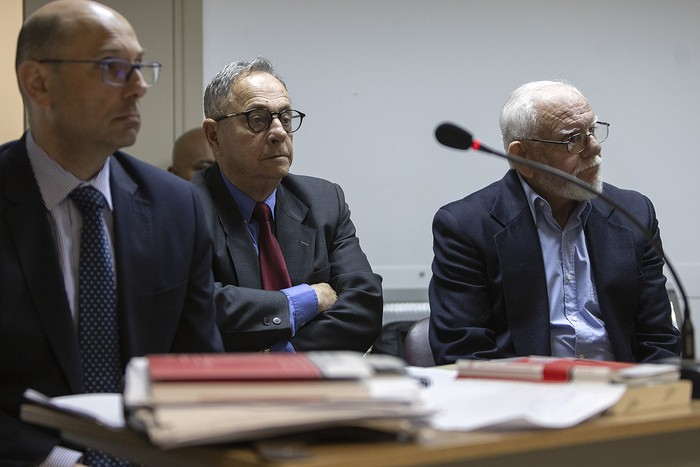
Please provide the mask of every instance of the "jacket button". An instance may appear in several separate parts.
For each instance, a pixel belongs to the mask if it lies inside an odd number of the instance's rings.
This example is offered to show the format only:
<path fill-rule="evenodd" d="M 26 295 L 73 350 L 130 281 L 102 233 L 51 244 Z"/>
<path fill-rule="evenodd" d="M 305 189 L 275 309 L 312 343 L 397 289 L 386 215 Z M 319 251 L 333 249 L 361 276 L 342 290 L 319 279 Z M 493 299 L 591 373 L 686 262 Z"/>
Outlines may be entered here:
<path fill-rule="evenodd" d="M 269 317 L 265 317 L 263 321 L 263 323 L 265 326 L 269 326 L 271 323 L 271 321 Z"/>
<path fill-rule="evenodd" d="M 275 325 L 279 325 L 281 323 L 281 319 L 278 317 L 274 317 L 272 321 Z"/>

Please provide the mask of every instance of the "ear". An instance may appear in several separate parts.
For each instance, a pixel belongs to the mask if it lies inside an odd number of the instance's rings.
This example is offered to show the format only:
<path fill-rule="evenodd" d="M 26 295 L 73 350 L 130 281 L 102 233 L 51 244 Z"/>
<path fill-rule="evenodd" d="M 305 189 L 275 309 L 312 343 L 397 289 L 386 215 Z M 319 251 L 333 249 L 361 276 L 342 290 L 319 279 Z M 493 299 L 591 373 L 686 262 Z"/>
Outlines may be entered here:
<path fill-rule="evenodd" d="M 51 97 L 49 91 L 49 74 L 47 66 L 36 61 L 29 61 L 21 62 L 18 68 L 17 73 L 19 86 L 26 97 L 32 102 L 40 107 L 48 107 L 51 103 Z"/>
<path fill-rule="evenodd" d="M 529 159 L 529 155 L 527 150 L 527 146 L 520 141 L 517 140 L 510 143 L 508 147 L 508 153 L 515 156 L 524 158 Z M 515 163 L 514 164 L 514 168 L 526 179 L 532 178 L 534 174 L 534 170 L 529 167 Z"/>
<path fill-rule="evenodd" d="M 208 143 L 211 149 L 215 159 L 218 160 L 219 156 L 221 155 L 222 151 L 218 136 L 218 127 L 217 122 L 210 118 L 206 118 L 203 122 L 203 129 Z"/>

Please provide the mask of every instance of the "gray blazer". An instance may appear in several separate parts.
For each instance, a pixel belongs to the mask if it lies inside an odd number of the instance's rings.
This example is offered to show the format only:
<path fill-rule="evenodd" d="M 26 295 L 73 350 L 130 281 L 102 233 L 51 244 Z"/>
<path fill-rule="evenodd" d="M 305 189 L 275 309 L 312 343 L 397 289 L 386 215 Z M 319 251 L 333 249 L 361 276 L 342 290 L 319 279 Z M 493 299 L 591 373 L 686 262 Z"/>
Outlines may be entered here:
<path fill-rule="evenodd" d="M 297 350 L 352 350 L 364 352 L 375 342 L 381 330 L 383 301 L 380 276 L 373 272 L 359 244 L 342 189 L 336 184 L 317 178 L 294 175 L 285 176 L 278 187 L 275 213 L 276 235 L 286 262 L 292 285 L 328 282 L 338 294 L 338 300 L 331 308 L 306 324 L 292 337 L 287 298 L 283 292 L 262 290 L 257 255 L 245 223 L 224 182 L 218 164 L 214 165 L 192 179 L 200 194 L 214 242 L 213 272 L 216 283 L 215 298 L 219 326 L 227 351 L 259 351 L 281 341 L 289 340 Z"/>

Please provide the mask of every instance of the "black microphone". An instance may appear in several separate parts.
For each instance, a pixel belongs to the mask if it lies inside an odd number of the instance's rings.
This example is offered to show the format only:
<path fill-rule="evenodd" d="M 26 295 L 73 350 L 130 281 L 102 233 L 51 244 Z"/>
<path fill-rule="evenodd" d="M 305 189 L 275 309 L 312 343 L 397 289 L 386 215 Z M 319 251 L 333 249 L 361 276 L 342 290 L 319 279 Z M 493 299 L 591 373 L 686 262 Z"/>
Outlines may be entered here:
<path fill-rule="evenodd" d="M 684 306 L 683 313 L 683 322 L 680 328 L 683 348 L 682 353 L 683 360 L 680 364 L 682 378 L 693 380 L 693 398 L 700 398 L 700 367 L 695 360 L 694 330 L 691 319 L 691 314 L 685 290 L 675 269 L 664 253 L 660 243 L 654 239 L 650 231 L 624 207 L 584 181 L 570 174 L 542 163 L 492 149 L 486 146 L 476 139 L 466 130 L 453 123 L 446 122 L 439 125 L 435 131 L 435 136 L 439 143 L 452 148 L 462 150 L 472 149 L 485 152 L 508 160 L 512 162 L 542 171 L 564 179 L 594 194 L 606 203 L 618 210 L 636 226 L 653 246 L 659 256 L 665 260 L 666 264 L 674 279 Z M 678 363 L 678 359 L 664 359 L 674 363 Z"/>

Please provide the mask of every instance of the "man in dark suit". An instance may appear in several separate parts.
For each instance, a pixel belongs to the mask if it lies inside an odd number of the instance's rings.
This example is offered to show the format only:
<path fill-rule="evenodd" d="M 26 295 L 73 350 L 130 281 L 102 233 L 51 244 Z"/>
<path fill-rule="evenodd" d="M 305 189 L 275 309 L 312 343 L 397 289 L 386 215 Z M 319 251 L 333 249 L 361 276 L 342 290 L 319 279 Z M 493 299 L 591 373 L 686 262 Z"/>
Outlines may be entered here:
<path fill-rule="evenodd" d="M 486 359 L 532 355 L 545 355 L 627 361 L 650 361 L 680 354 L 679 332 L 673 327 L 663 271 L 663 259 L 628 218 L 583 188 L 546 173 L 517 164 L 501 180 L 465 198 L 442 207 L 433 220 L 434 249 L 433 276 L 428 290 L 431 308 L 430 341 L 437 364 L 451 363 L 460 358 Z M 501 112 L 501 127 L 505 149 L 511 154 L 540 162 L 578 177 L 629 210 L 659 240 L 659 228 L 652 203 L 643 195 L 603 183 L 600 176 L 601 144 L 608 135 L 608 123 L 598 121 L 588 102 L 578 90 L 567 83 L 546 81 L 526 84 L 515 91 Z"/>
<path fill-rule="evenodd" d="M 293 156 L 292 134 L 300 127 L 304 114 L 293 109 L 286 87 L 275 73 L 269 61 L 259 58 L 248 62 L 234 62 L 218 73 L 206 89 L 204 103 L 206 118 L 203 125 L 216 160 L 215 164 L 193 178 L 204 204 L 215 245 L 213 268 L 216 285 L 215 297 L 219 326 L 226 350 L 233 351 L 367 350 L 377 338 L 381 329 L 383 301 L 380 276 L 374 274 L 360 247 L 342 189 L 337 185 L 321 179 L 288 174 Z M 273 270 L 288 276 L 286 285 L 266 287 L 261 277 L 261 266 L 258 259 L 261 228 L 253 213 L 259 208 L 270 209 L 276 239 L 284 260 Z"/>
<path fill-rule="evenodd" d="M 81 230 L 85 218 L 71 195 L 80 188 L 98 192 L 106 202 L 101 215 L 116 284 L 115 295 L 116 345 L 108 350 L 117 356 L 115 367 L 118 376 L 130 358 L 150 353 L 222 351 L 222 345 L 215 322 L 210 238 L 196 192 L 188 183 L 119 151 L 134 143 L 140 125 L 139 100 L 157 79 L 159 63 L 143 61 L 143 51 L 129 22 L 112 9 L 93 2 L 56 1 L 39 9 L 24 23 L 18 40 L 16 69 L 30 127 L 20 140 L 4 144 L 0 149 L 0 382 L 0 465 L 37 464 L 49 456 L 48 465 L 73 464 L 82 454 L 58 445 L 58 436 L 19 421 L 19 410 L 25 388 L 33 388 L 51 397 L 86 392 L 92 369 L 83 368 L 82 324 L 78 325 L 83 308 L 79 254 L 82 249 Z M 102 329 L 104 338 L 113 337 L 114 331 Z"/>

